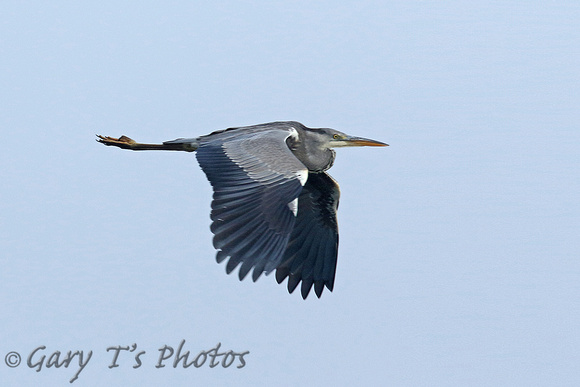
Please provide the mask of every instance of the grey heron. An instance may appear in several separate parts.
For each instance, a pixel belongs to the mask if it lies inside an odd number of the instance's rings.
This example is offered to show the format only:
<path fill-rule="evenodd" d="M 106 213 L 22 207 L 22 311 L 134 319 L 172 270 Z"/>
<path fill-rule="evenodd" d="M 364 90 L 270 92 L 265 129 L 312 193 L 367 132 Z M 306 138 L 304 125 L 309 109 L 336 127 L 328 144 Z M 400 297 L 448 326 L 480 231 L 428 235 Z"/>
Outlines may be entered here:
<path fill-rule="evenodd" d="M 339 187 L 335 180 L 325 172 L 334 164 L 335 152 L 332 148 L 352 146 L 387 146 L 388 144 L 360 137 L 351 136 L 330 128 L 309 128 L 295 121 L 283 121 L 216 131 L 196 138 L 182 138 L 157 144 L 139 143 L 125 136 L 116 138 L 98 135 L 98 141 L 105 145 L 134 150 L 166 150 L 196 152 L 197 159 L 214 190 L 211 214 L 211 230 L 214 235 L 213 244 L 217 252 L 216 259 L 219 264 L 229 257 L 226 268 L 228 274 L 241 264 L 238 274 L 241 281 L 253 268 L 252 277 L 253 281 L 276 270 L 276 281 L 281 284 L 288 277 L 288 290 L 291 294 L 301 281 L 301 294 L 305 300 L 313 286 L 319 299 L 325 286 L 333 291 L 338 249 L 338 228 L 336 215 L 339 201 Z"/>

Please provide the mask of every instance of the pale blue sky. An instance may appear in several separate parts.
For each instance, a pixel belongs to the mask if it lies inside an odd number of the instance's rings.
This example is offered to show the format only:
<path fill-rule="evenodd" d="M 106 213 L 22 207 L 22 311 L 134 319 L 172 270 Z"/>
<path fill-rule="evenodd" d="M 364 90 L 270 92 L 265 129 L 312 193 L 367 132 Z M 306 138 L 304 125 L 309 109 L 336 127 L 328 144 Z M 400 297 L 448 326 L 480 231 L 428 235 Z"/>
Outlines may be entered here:
<path fill-rule="evenodd" d="M 0 361 L 0 378 L 8 385 L 67 385 L 79 367 L 35 370 L 26 366 L 26 358 L 37 346 L 46 345 L 45 354 L 81 350 L 94 352 L 74 386 L 203 385 L 332 385 L 452 386 L 577 385 L 580 381 L 580 242 L 579 169 L 580 5 L 574 1 L 379 1 L 45 2 L 3 1 L 0 7 L 0 126 L 2 133 L 0 204 L 0 302 L 2 309 L 0 360 L 13 350 L 21 354 L 23 363 L 12 369 Z M 127 135 L 146 143 L 196 136 L 227 127 L 261 123 L 275 120 L 296 120 L 313 127 L 322 126 L 390 143 L 390 148 L 340 149 L 331 173 L 341 185 L 339 258 L 334 292 L 303 301 L 298 294 L 290 295 L 272 276 L 241 282 L 215 262 L 209 227 L 211 189 L 192 154 L 121 151 L 96 144 L 94 134 Z M 155 368 L 161 346 L 177 347 L 183 338 L 193 355 L 221 344 L 221 351 L 247 352 L 245 368 Z M 135 344 L 144 352 L 140 369 L 121 353 L 118 368 L 108 369 L 113 357 L 106 347 Z"/>

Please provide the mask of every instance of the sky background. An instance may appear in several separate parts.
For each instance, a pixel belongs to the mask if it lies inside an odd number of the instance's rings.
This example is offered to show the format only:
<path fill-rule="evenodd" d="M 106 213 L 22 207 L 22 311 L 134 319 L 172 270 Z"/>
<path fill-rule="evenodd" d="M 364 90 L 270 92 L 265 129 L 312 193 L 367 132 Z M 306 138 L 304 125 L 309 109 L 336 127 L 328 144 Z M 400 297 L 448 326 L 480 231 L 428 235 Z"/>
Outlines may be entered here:
<path fill-rule="evenodd" d="M 0 377 L 4 386 L 67 385 L 79 368 L 76 357 L 68 368 L 43 367 L 39 373 L 25 364 L 31 352 L 41 346 L 32 363 L 57 351 L 94 351 L 74 386 L 235 385 L 546 386 L 577 386 L 580 381 L 580 151 L 580 30 L 578 1 L 357 1 L 145 1 L 137 2 L 3 1 L 0 7 L 0 307 Z M 241 282 L 215 262 L 209 227 L 211 190 L 192 153 L 130 152 L 97 144 L 95 134 L 130 137 L 146 143 L 207 134 L 215 129 L 294 119 L 312 127 L 327 127 L 389 143 L 389 148 L 340 148 L 331 174 L 341 184 L 339 257 L 334 292 L 303 300 L 298 293 L 290 295 L 272 276 Z M 245 367 L 172 367 L 156 368 L 162 346 L 177 348 L 183 339 L 192 358 L 221 344 L 220 351 L 248 352 Z M 114 355 L 106 348 L 136 344 L 136 352 L 119 354 L 118 367 L 109 370 Z M 11 350 L 21 354 L 22 363 L 13 369 L 4 363 Z M 142 351 L 142 367 L 134 369 L 134 354 Z"/>

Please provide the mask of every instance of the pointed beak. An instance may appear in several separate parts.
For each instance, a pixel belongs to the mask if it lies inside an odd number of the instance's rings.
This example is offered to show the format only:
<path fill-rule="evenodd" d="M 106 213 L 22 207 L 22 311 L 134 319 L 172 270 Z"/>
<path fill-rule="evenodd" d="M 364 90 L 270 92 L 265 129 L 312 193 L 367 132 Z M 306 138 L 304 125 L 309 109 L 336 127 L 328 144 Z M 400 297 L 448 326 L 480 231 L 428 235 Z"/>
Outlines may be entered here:
<path fill-rule="evenodd" d="M 389 146 L 388 144 L 378 141 L 360 137 L 349 136 L 345 141 L 345 145 L 350 146 Z"/>

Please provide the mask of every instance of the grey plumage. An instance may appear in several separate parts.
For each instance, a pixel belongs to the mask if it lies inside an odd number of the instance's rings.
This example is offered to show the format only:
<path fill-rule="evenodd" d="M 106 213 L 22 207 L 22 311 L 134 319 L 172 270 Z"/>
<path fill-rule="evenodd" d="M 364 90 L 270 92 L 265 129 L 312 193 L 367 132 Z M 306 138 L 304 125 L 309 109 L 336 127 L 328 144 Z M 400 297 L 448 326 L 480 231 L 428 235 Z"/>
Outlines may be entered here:
<path fill-rule="evenodd" d="M 313 286 L 319 298 L 325 286 L 333 291 L 338 248 L 338 229 L 336 214 L 340 194 L 338 185 L 326 172 L 332 165 L 336 156 L 332 147 L 349 146 L 386 146 L 381 142 L 350 136 L 329 128 L 308 128 L 298 122 L 286 121 L 243 127 L 226 129 L 195 138 L 173 140 L 158 144 L 140 144 L 124 136 L 118 139 L 100 136 L 98 140 L 105 144 L 133 150 L 163 149 L 168 150 L 196 151 L 197 159 L 214 190 L 211 215 L 214 247 L 218 250 L 216 260 L 221 262 L 227 259 L 226 270 L 228 274 L 240 265 L 238 275 L 241 281 L 252 270 L 252 278 L 255 282 L 263 273 L 268 274 L 275 270 L 278 284 L 288 278 L 288 289 L 291 294 L 301 281 L 301 297 L 306 298 Z"/>

